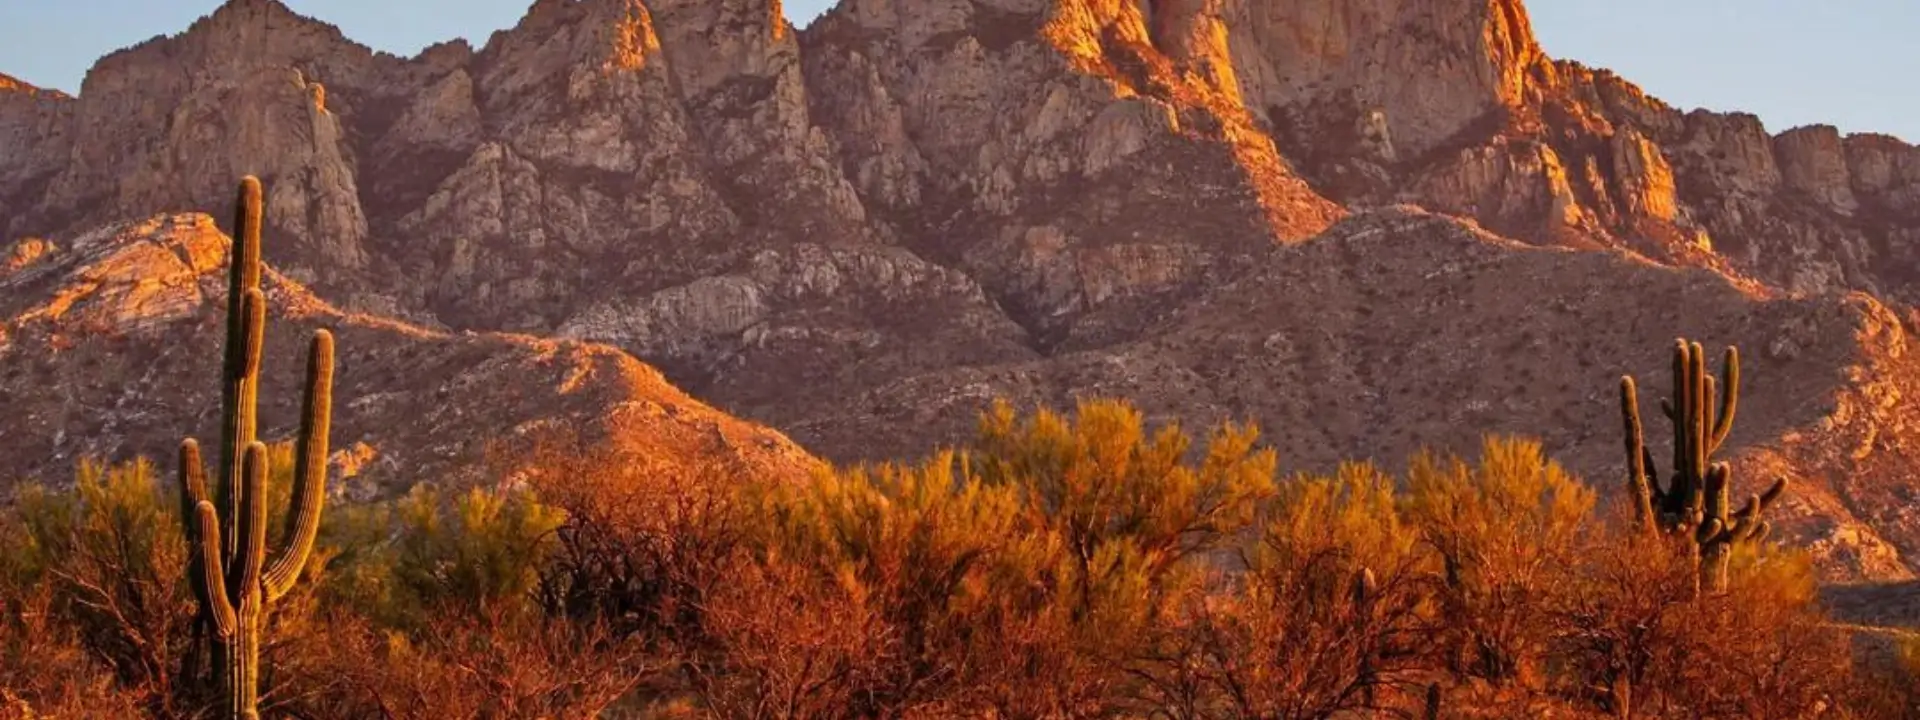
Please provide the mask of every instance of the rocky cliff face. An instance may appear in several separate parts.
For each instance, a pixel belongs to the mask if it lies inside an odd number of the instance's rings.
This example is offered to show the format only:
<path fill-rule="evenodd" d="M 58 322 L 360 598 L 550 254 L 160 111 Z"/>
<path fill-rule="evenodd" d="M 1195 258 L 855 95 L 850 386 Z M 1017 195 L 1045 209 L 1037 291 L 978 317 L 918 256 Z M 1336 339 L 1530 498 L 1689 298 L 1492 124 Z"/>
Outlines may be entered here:
<path fill-rule="evenodd" d="M 1907 304 L 1916 300 L 1911 226 L 1920 219 L 1913 168 L 1920 150 L 1889 136 L 1842 136 L 1831 126 L 1811 126 L 1770 135 L 1755 116 L 1736 113 L 1680 112 L 1607 71 L 1545 59 L 1515 27 L 1524 24 L 1524 11 L 1509 12 L 1455 13 L 1461 17 L 1482 17 L 1480 43 L 1446 40 L 1447 47 L 1475 49 L 1466 65 L 1476 70 L 1438 85 L 1449 98 L 1480 98 L 1483 112 L 1463 125 L 1459 108 L 1419 104 L 1420 92 L 1388 92 L 1397 102 L 1365 99 L 1370 91 L 1392 90 L 1392 83 L 1335 84 L 1334 94 L 1310 94 L 1273 120 L 1284 151 L 1300 159 L 1318 188 L 1342 202 L 1368 204 L 1408 202 L 1467 217 L 1520 240 L 1576 247 L 1618 247 L 1670 264 L 1704 266 L 1754 278 L 1789 292 L 1863 291 Z M 1430 77 L 1434 59 L 1407 55 L 1367 57 L 1365 66 L 1391 77 Z M 1449 127 L 1450 135 L 1420 134 L 1411 142 L 1393 131 L 1401 127 Z M 1393 37 L 1431 37 L 1404 29 Z"/>
<path fill-rule="evenodd" d="M 846 0 L 802 32 L 786 24 L 774 0 L 543 0 L 481 47 L 449 42 L 407 59 L 376 53 L 270 0 L 233 0 L 187 30 L 103 58 L 74 99 L 0 78 L 0 235 L 10 368 L 33 368 L 35 421 L 16 453 L 48 471 L 132 424 L 125 400 L 68 401 L 61 392 L 108 393 L 49 359 L 102 328 L 133 336 L 201 313 L 191 280 L 95 282 L 120 270 L 89 246 L 143 248 L 142 273 L 193 278 L 196 255 L 103 237 L 210 234 L 202 220 L 155 214 L 221 208 L 235 176 L 258 173 L 269 183 L 270 263 L 342 308 L 313 316 L 407 330 L 365 341 L 446 353 L 575 353 L 624 367 L 587 376 L 654 378 L 643 367 L 578 341 L 608 342 L 661 367 L 675 382 L 733 412 L 773 424 L 833 458 L 895 458 L 965 437 L 975 411 L 994 396 L 1057 404 L 1082 393 L 1127 394 L 1165 419 L 1259 418 L 1296 465 L 1370 456 L 1392 463 L 1422 444 L 1465 449 L 1481 431 L 1531 432 L 1595 479 L 1614 475 L 1610 388 L 1622 371 L 1653 372 L 1666 339 L 1681 333 L 1753 352 L 1754 413 L 1743 415 L 1741 471 L 1803 478 L 1800 533 L 1818 540 L 1835 576 L 1903 576 L 1920 557 L 1920 521 L 1897 508 L 1912 504 L 1904 388 L 1918 377 L 1906 349 L 1920 215 L 1920 152 L 1896 140 L 1809 127 L 1772 136 L 1751 116 L 1675 110 L 1610 73 L 1552 59 L 1535 42 L 1520 0 L 918 0 Z M 351 420 L 373 445 L 382 422 L 423 412 L 463 413 L 423 442 L 458 443 L 542 416 L 570 382 L 507 378 L 529 360 L 501 360 L 468 383 L 533 383 L 500 419 L 457 391 L 417 408 L 406 380 L 365 378 L 368 406 L 400 408 Z M 158 356 L 166 344 L 142 340 L 124 351 Z M 672 410 L 651 431 L 678 438 Z M 568 341 L 508 340 L 499 330 Z"/>
<path fill-rule="evenodd" d="M 60 93 L 43 90 L 0 73 L 0 217 L 13 218 L 22 213 L 44 190 L 45 185 L 58 173 L 71 145 L 73 98 Z M 0 220 L 0 231 L 6 231 L 8 223 Z"/>
<path fill-rule="evenodd" d="M 822 118 L 852 176 L 877 213 L 902 229 L 907 245 L 974 275 L 1041 346 L 1095 346 L 1127 337 L 1171 297 L 1183 297 L 1242 268 L 1251 255 L 1276 242 L 1300 240 L 1321 230 L 1341 212 L 1297 178 L 1236 96 L 1179 70 L 1154 44 L 1147 15 L 1134 3 L 1099 1 L 850 0 L 806 30 L 807 79 L 816 96 L 836 99 Z"/>

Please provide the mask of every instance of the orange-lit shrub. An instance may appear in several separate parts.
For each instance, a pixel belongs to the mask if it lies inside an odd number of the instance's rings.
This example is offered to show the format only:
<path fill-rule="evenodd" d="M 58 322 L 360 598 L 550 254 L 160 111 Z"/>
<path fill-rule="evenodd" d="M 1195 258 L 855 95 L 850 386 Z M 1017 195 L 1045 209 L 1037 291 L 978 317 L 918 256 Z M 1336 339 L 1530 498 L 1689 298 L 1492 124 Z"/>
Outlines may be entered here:
<path fill-rule="evenodd" d="M 308 582 L 276 615 L 264 701 L 270 713 L 312 718 L 675 717 L 1165 717 L 1186 719 L 1408 717 L 1484 717 L 1615 715 L 1703 718 L 1898 717 L 1898 692 L 1868 693 L 1849 665 L 1845 637 L 1818 612 L 1806 559 L 1775 549 L 1735 554 L 1726 592 L 1695 597 L 1690 556 L 1593 515 L 1594 496 L 1527 441 L 1491 438 L 1474 461 L 1424 456 L 1401 479 L 1364 464 L 1277 482 L 1274 457 L 1247 427 L 1224 426 L 1199 448 L 1177 428 L 1150 430 L 1140 413 L 1119 403 L 1086 402 L 1070 416 L 996 409 L 983 418 L 978 443 L 919 463 L 822 471 L 810 482 L 777 486 L 725 475 L 674 476 L 637 457 L 575 443 L 548 443 L 516 454 L 494 489 L 442 491 L 427 485 L 391 502 L 331 507 Z M 86 717 L 190 717 L 200 706 L 181 682 L 190 628 L 175 502 L 143 466 L 84 467 L 76 494 L 27 489 L 0 518 L 0 717 L 27 712 Z"/>
<path fill-rule="evenodd" d="M 1477 465 L 1429 456 L 1416 459 L 1409 473 L 1408 516 L 1441 573 L 1435 590 L 1443 630 L 1434 638 L 1448 670 L 1457 676 L 1487 681 L 1497 686 L 1517 683 L 1531 688 L 1539 682 L 1551 629 L 1547 611 L 1570 587 L 1580 534 L 1587 526 L 1595 495 L 1558 465 L 1545 458 L 1537 442 L 1492 437 L 1485 442 Z"/>
<path fill-rule="evenodd" d="M 1346 465 L 1332 477 L 1302 477 L 1285 484 L 1266 510 L 1237 562 L 1245 570 L 1232 574 L 1222 587 L 1191 596 L 1161 647 L 1161 662 L 1148 668 L 1150 704 L 1183 718 L 1323 718 L 1406 706 L 1419 681 L 1432 631 L 1426 579 L 1412 529 L 1403 524 L 1392 479 L 1368 465 Z"/>

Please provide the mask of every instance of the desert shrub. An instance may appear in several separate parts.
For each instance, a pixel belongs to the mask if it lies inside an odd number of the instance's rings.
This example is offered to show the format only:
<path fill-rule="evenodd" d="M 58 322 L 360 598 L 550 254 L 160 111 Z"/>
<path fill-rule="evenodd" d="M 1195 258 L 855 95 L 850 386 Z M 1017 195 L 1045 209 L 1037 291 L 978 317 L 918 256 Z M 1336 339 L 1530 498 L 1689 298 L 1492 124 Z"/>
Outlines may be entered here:
<path fill-rule="evenodd" d="M 1199 457 L 1189 457 L 1193 440 L 1175 424 L 1164 425 L 1149 438 L 1142 413 L 1119 401 L 1091 400 L 1080 403 L 1072 420 L 1042 409 L 1022 422 L 1010 405 L 1001 402 L 983 416 L 975 446 L 966 457 L 981 483 L 1014 488 L 1026 510 L 1059 535 L 1075 559 L 1081 584 L 1092 583 L 1095 561 L 1104 552 L 1124 552 L 1153 581 L 1169 575 L 1182 561 L 1219 548 L 1221 543 L 1250 524 L 1259 502 L 1273 493 L 1276 458 L 1272 450 L 1257 447 L 1257 428 L 1227 424 L 1215 432 Z"/>
<path fill-rule="evenodd" d="M 620 633 L 654 637 L 670 643 L 693 645 L 700 641 L 705 592 L 733 569 L 749 517 L 760 508 L 746 499 L 760 489 L 753 479 L 725 475 L 719 470 L 695 476 L 661 469 L 656 460 L 567 437 L 534 438 L 529 447 L 513 454 L 525 460 L 513 472 L 516 479 L 566 516 L 555 532 L 555 547 L 545 563 L 539 585 L 541 604 L 551 614 L 604 624 Z"/>
<path fill-rule="evenodd" d="M 1071 419 L 1043 410 L 1023 419 L 1003 402 L 983 416 L 978 438 L 964 460 L 983 486 L 1011 490 L 1030 535 L 1005 555 L 1014 574 L 1002 633 L 1016 640 L 996 642 L 992 665 L 1010 670 L 994 684 L 1001 695 L 994 703 L 1005 715 L 1095 714 L 1139 693 L 1141 667 L 1155 658 L 1154 645 L 1168 632 L 1182 602 L 1217 573 L 1225 548 L 1238 542 L 1251 525 L 1261 502 L 1273 495 L 1276 458 L 1272 450 L 1259 447 L 1256 427 L 1227 424 L 1213 431 L 1202 449 L 1176 424 L 1166 424 L 1150 435 L 1141 412 L 1115 400 L 1081 401 Z"/>
<path fill-rule="evenodd" d="M 144 461 L 111 466 L 90 460 L 80 464 L 71 493 L 35 486 L 22 487 L 15 499 L 6 533 L 10 595 L 24 614 L 14 620 L 18 632 L 73 638 L 91 663 L 97 664 L 133 704 L 167 712 L 175 704 L 175 674 L 188 645 L 186 631 L 192 615 L 191 591 L 177 567 L 183 567 L 187 553 L 177 514 L 178 504 L 156 480 L 152 466 Z M 22 642 L 32 643 L 41 639 L 22 636 Z"/>
<path fill-rule="evenodd" d="M 292 678 L 289 703 L 307 716 L 416 718 L 591 717 L 613 704 L 654 670 L 639 638 L 621 637 L 599 622 L 575 622 L 550 613 L 543 599 L 543 579 L 560 547 L 559 530 L 569 518 L 525 487 L 473 488 L 454 494 L 424 483 L 394 501 L 336 509 L 321 536 L 324 543 L 351 543 L 351 548 L 337 551 L 321 582 L 326 635 L 309 637 L 282 665 Z"/>
<path fill-rule="evenodd" d="M 417 486 L 394 508 L 396 534 L 388 563 L 409 607 L 435 614 L 456 610 L 489 617 L 532 611 L 541 567 L 558 542 L 555 533 L 565 519 L 557 509 L 540 503 L 528 491 L 472 489 L 449 498 L 432 485 Z"/>
<path fill-rule="evenodd" d="M 1844 715 L 1853 682 L 1848 636 L 1826 618 L 1815 599 L 1816 582 L 1810 561 L 1804 554 L 1778 548 L 1742 548 L 1733 554 L 1726 590 L 1696 595 L 1697 564 L 1687 545 L 1635 531 L 1631 525 L 1621 522 L 1590 539 L 1580 557 L 1576 589 L 1560 596 L 1551 609 L 1562 692 L 1612 712 L 1654 717 L 1723 718 L 1790 718 Z"/>
<path fill-rule="evenodd" d="M 976 446 L 915 465 L 828 471 L 806 486 L 771 489 L 756 496 L 743 561 L 724 588 L 706 595 L 706 638 L 714 644 L 696 657 L 695 675 L 710 706 L 728 716 L 945 716 L 982 713 L 1018 717 L 1091 715 L 1111 711 L 1136 694 L 1138 671 L 1184 595 L 1214 572 L 1218 552 L 1250 525 L 1258 502 L 1272 493 L 1273 456 L 1255 447 L 1253 430 L 1228 426 L 1213 436 L 1204 451 L 1190 454 L 1191 440 L 1174 426 L 1148 436 L 1141 414 L 1115 402 L 1086 402 L 1070 418 L 1044 412 L 1023 419 L 1003 404 L 984 417 Z"/>
<path fill-rule="evenodd" d="M 0 575 L 16 597 L 26 597 L 41 608 L 37 634 L 50 638 L 71 637 L 88 659 L 113 679 L 116 696 L 162 717 L 190 715 L 210 700 L 201 674 L 209 668 L 202 636 L 196 635 L 193 619 L 196 603 L 186 579 L 186 554 L 178 484 L 160 479 L 152 464 L 143 460 L 114 464 L 87 459 L 80 462 L 71 491 L 29 485 L 19 488 L 0 522 L 0 543 L 6 543 Z M 305 621 L 312 608 L 310 592 L 296 592 L 277 608 L 264 654 L 271 659 L 285 654 L 288 639 L 310 630 Z M 274 472 L 269 512 L 282 514 L 290 501 L 291 445 L 283 444 L 269 448 Z M 270 522 L 270 542 L 282 542 L 283 524 Z M 318 572 L 327 554 L 321 551 L 309 571 Z M 264 695 L 272 696 L 275 677 L 269 674 Z"/>
<path fill-rule="evenodd" d="M 1734 554 L 1728 590 L 1678 607 L 1650 675 L 1655 679 L 1644 694 L 1663 711 L 1678 709 L 1695 718 L 1804 718 L 1831 711 L 1851 679 L 1848 639 L 1844 631 L 1831 625 L 1815 603 L 1816 580 L 1810 561 L 1804 554 L 1786 551 L 1742 549 Z"/>
<path fill-rule="evenodd" d="M 721 641 L 730 651 L 755 646 L 765 634 L 753 630 L 762 623 L 776 629 L 786 618 L 812 627 L 800 634 L 822 642 L 806 647 L 756 647 L 748 652 L 764 669 L 749 669 L 749 674 L 768 676 L 759 686 L 808 681 L 799 674 L 775 669 L 785 660 L 833 652 L 832 661 L 802 663 L 817 668 L 841 667 L 847 713 L 893 716 L 933 712 L 969 703 L 977 688 L 993 683 L 979 659 L 983 644 L 998 642 L 1000 628 L 988 620 L 1015 583 L 1033 576 L 1012 566 L 1016 545 L 1027 540 L 1015 493 L 956 473 L 957 459 L 946 454 L 919 466 L 889 466 L 823 473 L 806 487 L 781 488 L 764 498 L 765 534 L 742 582 L 712 600 Z M 805 594 L 766 593 L 768 583 L 810 591 Z M 805 608 L 810 595 L 824 607 Z"/>
<path fill-rule="evenodd" d="M 47 717 L 132 717 L 142 712 L 135 694 L 119 690 L 112 669 L 97 659 L 72 627 L 59 621 L 53 609 L 54 594 L 48 587 L 31 588 L 13 584 L 9 578 L 0 590 L 0 719 L 8 720 Z M 1 551 L 20 547 L 9 542 Z"/>
<path fill-rule="evenodd" d="M 1665 538 L 1650 537 L 1619 522 L 1610 532 L 1596 533 L 1583 540 L 1577 586 L 1552 605 L 1553 647 L 1560 664 L 1555 691 L 1619 713 L 1644 702 L 1657 664 L 1683 606 L 1693 600 L 1697 567 L 1688 553 Z"/>
<path fill-rule="evenodd" d="M 1072 414 L 987 412 L 974 445 L 910 464 L 820 470 L 812 481 L 781 486 L 713 471 L 679 475 L 635 454 L 550 437 L 510 451 L 492 487 L 446 491 L 429 484 L 388 502 L 328 507 L 309 580 L 274 613 L 263 696 L 271 714 L 313 718 L 443 718 L 644 716 L 655 711 L 719 718 L 1001 717 L 1329 718 L 1424 715 L 1430 697 L 1449 718 L 1608 714 L 1687 718 L 1898 717 L 1900 681 L 1867 687 L 1850 669 L 1845 638 L 1819 613 L 1806 557 L 1770 547 L 1735 554 L 1726 592 L 1695 596 L 1690 554 L 1593 512 L 1594 496 L 1527 440 L 1489 438 L 1476 459 L 1423 455 L 1399 478 L 1363 463 L 1275 482 L 1275 458 L 1250 428 L 1226 424 L 1200 445 L 1174 425 L 1151 431 L 1141 413 L 1117 402 L 1085 401 Z M 0 518 L 0 714 L 193 716 L 191 609 L 175 487 L 141 464 L 82 466 L 72 494 L 26 487 Z M 286 504 L 288 481 L 276 477 L 275 513 Z"/>
<path fill-rule="evenodd" d="M 1849 699 L 1856 711 L 1852 717 L 1867 718 L 1911 719 L 1920 717 L 1920 635 L 1909 631 L 1891 638 L 1892 648 L 1891 658 L 1884 662 L 1869 661 L 1861 685 Z"/>
<path fill-rule="evenodd" d="M 324 717 L 363 717 L 369 701 L 401 697 L 389 677 L 414 677 L 448 700 L 490 696 L 493 710 L 509 695 L 528 709 L 579 703 L 604 705 L 633 684 L 624 666 L 634 652 L 591 624 L 556 623 L 541 615 L 538 588 L 563 515 L 524 492 L 475 490 L 450 497 L 424 485 L 397 502 L 334 509 L 324 517 L 323 540 L 306 572 L 313 580 L 277 604 L 265 656 L 264 704 L 275 713 L 311 709 L 321 699 L 349 691 Z M 110 465 L 83 461 L 71 492 L 28 486 L 20 489 L 0 521 L 0 654 L 33 660 L 0 670 L 0 689 L 37 713 L 69 711 L 85 716 L 125 716 L 127 712 L 94 712 L 88 708 L 139 707 L 157 717 L 189 717 L 205 702 L 192 677 L 207 664 L 192 632 L 194 601 L 186 581 L 186 550 L 180 523 L 178 487 L 159 480 L 148 462 Z M 282 513 L 290 499 L 290 477 L 275 477 L 269 512 Z M 290 473 L 290 446 L 271 448 L 276 473 Z"/>
<path fill-rule="evenodd" d="M 1588 525 L 1595 494 L 1545 456 L 1538 442 L 1513 438 L 1488 438 L 1484 444 L 1477 464 L 1427 455 L 1416 458 L 1409 469 L 1408 517 L 1441 570 L 1437 596 L 1443 629 L 1436 638 L 1445 666 L 1455 675 L 1501 686 L 1516 683 L 1531 687 L 1539 683 L 1551 631 L 1547 609 L 1571 584 L 1580 534 Z"/>
<path fill-rule="evenodd" d="M 1413 530 L 1403 524 L 1393 480 L 1370 465 L 1348 464 L 1331 477 L 1301 477 L 1283 485 L 1277 497 L 1264 509 L 1258 529 L 1242 555 L 1243 572 L 1220 589 L 1192 596 L 1177 620 L 1161 664 L 1152 670 L 1151 704 L 1178 718 L 1327 718 L 1406 705 L 1407 699 L 1383 697 L 1418 687 L 1424 647 L 1431 632 L 1426 586 Z"/>
<path fill-rule="evenodd" d="M 282 703 L 293 716 L 320 718 L 387 718 L 395 720 L 598 717 L 634 688 L 645 675 L 646 654 L 638 642 L 613 637 L 600 626 L 572 623 L 529 613 L 481 615 L 470 612 L 450 612 L 425 619 L 419 629 L 409 632 L 382 627 L 361 616 L 343 613 L 329 617 L 329 635 L 324 642 L 311 643 L 286 661 L 286 672 L 297 677 L 294 693 Z"/>
<path fill-rule="evenodd" d="M 706 593 L 704 632 L 699 643 L 682 646 L 683 671 L 708 712 L 722 718 L 833 718 L 854 716 L 857 703 L 908 708 L 922 704 L 917 697 L 868 698 L 861 691 L 881 686 L 889 648 L 875 644 L 886 636 L 882 623 L 854 580 L 821 576 L 813 567 L 774 558 L 742 563 Z"/>

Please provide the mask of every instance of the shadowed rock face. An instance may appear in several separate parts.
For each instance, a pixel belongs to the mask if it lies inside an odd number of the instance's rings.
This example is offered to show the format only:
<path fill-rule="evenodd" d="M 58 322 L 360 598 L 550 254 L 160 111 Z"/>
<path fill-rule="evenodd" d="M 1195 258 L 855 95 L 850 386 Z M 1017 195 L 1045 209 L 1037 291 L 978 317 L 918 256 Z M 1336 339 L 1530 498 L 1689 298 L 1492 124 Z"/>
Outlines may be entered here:
<path fill-rule="evenodd" d="M 471 472 L 480 440 L 531 423 L 625 425 L 664 455 L 788 468 L 785 440 L 691 403 L 616 345 L 728 411 L 774 425 L 833 459 L 900 458 L 963 439 L 991 396 L 1058 405 L 1084 394 L 1127 395 L 1160 418 L 1199 426 L 1229 417 L 1258 419 L 1292 464 L 1319 467 L 1353 456 L 1398 463 L 1421 445 L 1467 450 L 1484 430 L 1535 434 L 1591 479 L 1617 476 L 1613 383 L 1630 371 L 1662 388 L 1665 343 L 1680 334 L 1748 351 L 1751 398 L 1735 437 L 1743 478 L 1796 477 L 1796 525 L 1837 577 L 1904 577 L 1920 553 L 1909 465 L 1907 310 L 1917 291 L 1911 227 L 1920 227 L 1920 151 L 1893 139 L 1806 128 L 1771 136 L 1750 115 L 1678 112 L 1607 72 L 1549 59 L 1535 41 L 1519 0 L 846 0 L 802 32 L 787 25 L 773 0 L 543 0 L 479 49 L 455 41 L 404 59 L 374 52 L 270 0 L 233 0 L 189 29 L 103 58 L 76 99 L 0 78 L 0 307 L 6 311 L 0 383 L 34 418 L 7 441 L 30 475 L 60 474 L 78 452 L 168 452 L 182 422 L 144 394 L 159 380 L 102 383 L 64 358 L 87 358 L 114 379 L 173 369 L 178 327 L 211 333 L 204 293 L 225 247 L 205 218 L 160 214 L 223 208 L 235 177 L 257 173 L 269 186 L 269 261 L 310 308 L 287 322 L 346 322 L 378 356 L 365 359 L 370 397 L 341 424 L 405 471 Z"/>

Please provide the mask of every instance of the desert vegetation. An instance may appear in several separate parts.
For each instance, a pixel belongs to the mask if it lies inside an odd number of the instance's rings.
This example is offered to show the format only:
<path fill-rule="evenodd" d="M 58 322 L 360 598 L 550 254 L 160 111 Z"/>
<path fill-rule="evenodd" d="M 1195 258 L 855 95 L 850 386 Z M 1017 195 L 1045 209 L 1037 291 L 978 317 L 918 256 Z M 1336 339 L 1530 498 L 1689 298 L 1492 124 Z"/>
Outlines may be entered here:
<path fill-rule="evenodd" d="M 484 488 L 418 487 L 403 497 L 328 510 L 304 573 L 261 624 L 258 702 L 266 718 L 721 717 L 1116 717 L 1253 718 L 1623 716 L 1711 718 L 1894 717 L 1913 710 L 1891 663 L 1855 663 L 1847 634 L 1821 616 L 1807 559 L 1789 548 L 1757 543 L 1734 546 L 1718 589 L 1699 589 L 1700 559 L 1684 539 L 1642 532 L 1630 506 L 1586 487 L 1524 439 L 1490 438 L 1476 457 L 1425 456 L 1398 474 L 1356 463 L 1326 475 L 1281 476 L 1251 427 L 1222 426 L 1197 443 L 1175 425 L 1157 428 L 1122 402 L 1088 401 L 1067 416 L 1000 407 L 983 418 L 977 443 L 912 464 L 823 471 L 812 484 L 768 485 L 737 477 L 666 477 L 580 441 L 546 437 L 505 454 L 527 461 Z M 179 490 L 146 462 L 80 467 L 73 492 L 23 488 L 0 523 L 5 563 L 0 579 L 0 692 L 17 717 L 211 717 L 226 711 L 225 690 L 192 671 L 201 638 Z M 283 443 L 267 450 L 268 488 L 288 488 L 296 449 Z M 269 513 L 299 504 L 291 491 L 267 492 Z M 298 542 L 283 529 L 268 541 L 276 548 Z"/>
<path fill-rule="evenodd" d="M 589 439 L 551 432 L 497 441 L 489 481 L 450 487 L 422 481 L 403 496 L 330 507 L 323 514 L 333 346 L 324 331 L 311 344 L 304 419 L 292 442 L 263 443 L 253 420 L 265 299 L 258 286 L 259 184 L 243 185 L 229 314 L 218 485 L 210 494 L 197 443 L 186 441 L 171 481 L 146 460 L 80 463 L 70 488 L 20 486 L 0 514 L 0 717 L 309 718 L 1128 718 L 1305 720 L 1368 717 L 1898 718 L 1915 716 L 1920 648 L 1858 654 L 1849 630 L 1823 617 L 1806 555 L 1769 542 L 1764 514 L 1785 490 L 1780 483 L 1733 511 L 1731 466 L 1712 460 L 1739 407 L 1739 356 L 1729 349 L 1719 378 L 1708 375 L 1703 347 L 1681 340 L 1674 349 L 1673 472 L 1663 483 L 1646 448 L 1636 383 L 1622 381 L 1626 482 L 1586 485 L 1525 438 L 1489 437 L 1472 457 L 1429 452 L 1398 470 L 1355 461 L 1324 474 L 1286 474 L 1254 426 L 1229 423 L 1196 436 L 1115 400 L 1083 400 L 1069 415 L 997 405 L 981 417 L 975 441 L 912 463 L 823 469 L 808 483 L 777 482 L 725 472 L 673 473 Z"/>

